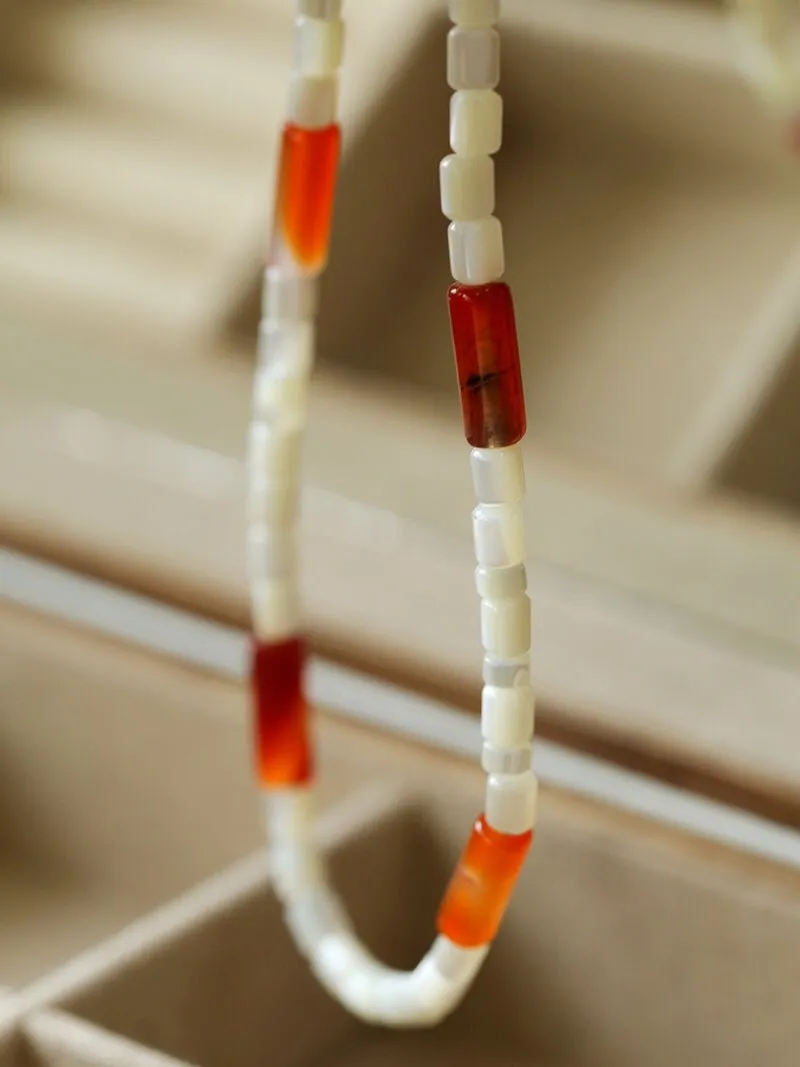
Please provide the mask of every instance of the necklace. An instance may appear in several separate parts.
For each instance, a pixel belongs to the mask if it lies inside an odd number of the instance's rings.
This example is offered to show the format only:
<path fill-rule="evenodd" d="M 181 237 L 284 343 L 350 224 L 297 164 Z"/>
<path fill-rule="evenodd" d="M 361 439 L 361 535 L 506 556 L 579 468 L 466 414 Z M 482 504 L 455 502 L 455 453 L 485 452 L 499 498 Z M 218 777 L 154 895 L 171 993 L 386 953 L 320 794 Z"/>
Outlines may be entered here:
<path fill-rule="evenodd" d="M 502 141 L 502 100 L 496 89 L 500 78 L 499 0 L 449 0 L 451 27 L 447 40 L 447 74 L 451 89 L 450 138 L 452 153 L 441 162 L 440 181 L 453 280 L 448 299 L 458 385 L 476 500 L 472 515 L 484 661 L 482 703 L 483 767 L 488 775 L 484 811 L 477 819 L 440 905 L 434 944 L 413 972 L 398 972 L 382 965 L 360 944 L 330 883 L 312 837 L 313 776 L 309 713 L 303 687 L 306 648 L 300 632 L 296 531 L 299 497 L 301 444 L 313 358 L 317 284 L 327 260 L 340 141 L 336 120 L 338 76 L 343 50 L 342 0 L 296 0 L 294 64 L 282 141 L 273 230 L 265 276 L 249 445 L 248 546 L 253 618 L 252 677 L 259 782 L 264 792 L 272 876 L 289 931 L 322 985 L 352 1013 L 369 1022 L 396 1027 L 434 1026 L 460 1002 L 477 974 L 495 936 L 533 838 L 538 786 L 531 769 L 534 701 L 530 678 L 531 617 L 524 560 L 523 501 L 525 485 L 521 441 L 527 428 L 512 295 L 505 281 L 502 227 L 494 215 L 494 159 Z"/>

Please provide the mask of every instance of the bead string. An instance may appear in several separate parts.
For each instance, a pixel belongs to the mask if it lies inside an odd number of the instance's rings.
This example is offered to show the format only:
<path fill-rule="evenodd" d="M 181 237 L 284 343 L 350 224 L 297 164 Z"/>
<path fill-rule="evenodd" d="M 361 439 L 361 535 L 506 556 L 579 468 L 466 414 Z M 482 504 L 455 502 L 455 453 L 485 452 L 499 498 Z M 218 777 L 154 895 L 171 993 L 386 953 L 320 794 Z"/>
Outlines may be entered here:
<path fill-rule="evenodd" d="M 415 970 L 401 973 L 381 965 L 360 943 L 328 879 L 312 835 L 313 768 L 309 709 L 302 684 L 306 647 L 301 635 L 297 567 L 297 524 L 301 443 L 314 353 L 318 279 L 326 265 L 340 143 L 336 119 L 338 76 L 344 43 L 340 0 L 296 0 L 294 68 L 282 144 L 273 229 L 265 275 L 249 449 L 248 540 L 253 619 L 252 681 L 259 781 L 265 798 L 271 871 L 289 930 L 320 982 L 352 1013 L 371 1023 L 401 1027 L 434 1026 L 460 1002 L 479 970 L 498 929 L 533 836 L 538 788 L 530 766 L 534 703 L 530 679 L 530 611 L 524 562 L 523 502 L 525 482 L 520 444 L 526 425 L 512 294 L 504 281 L 503 229 L 494 215 L 494 156 L 502 141 L 502 100 L 496 89 L 500 78 L 499 0 L 450 0 L 447 64 L 451 98 L 450 139 L 453 153 L 441 161 L 441 204 L 447 218 L 453 283 L 448 295 L 455 359 L 476 499 L 473 522 L 484 659 L 482 706 L 483 766 L 488 776 L 484 811 L 476 821 L 439 908 L 436 940 Z"/>

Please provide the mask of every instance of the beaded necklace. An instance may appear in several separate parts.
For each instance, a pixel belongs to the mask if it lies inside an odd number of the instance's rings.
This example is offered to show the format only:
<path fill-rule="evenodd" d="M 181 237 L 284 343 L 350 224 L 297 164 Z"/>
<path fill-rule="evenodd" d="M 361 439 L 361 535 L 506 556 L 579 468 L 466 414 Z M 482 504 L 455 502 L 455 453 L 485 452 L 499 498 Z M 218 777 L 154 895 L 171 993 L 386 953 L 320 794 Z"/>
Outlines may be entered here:
<path fill-rule="evenodd" d="M 534 834 L 538 786 L 531 769 L 534 699 L 530 678 L 531 617 L 524 561 L 523 503 L 525 482 L 520 442 L 527 428 L 512 295 L 504 281 L 503 229 L 494 214 L 494 155 L 501 146 L 503 104 L 496 90 L 500 77 L 499 0 L 451 0 L 447 55 L 451 149 L 440 168 L 442 210 L 447 218 L 452 284 L 448 296 L 457 377 L 476 500 L 472 514 L 484 660 L 482 702 L 483 767 L 488 776 L 484 809 L 476 821 L 439 908 L 435 942 L 414 971 L 398 972 L 378 963 L 359 942 L 328 879 L 312 836 L 313 777 L 309 714 L 303 683 L 306 648 L 301 634 L 297 569 L 297 527 L 301 443 L 314 353 L 318 279 L 326 265 L 340 143 L 336 120 L 338 76 L 343 50 L 341 0 L 296 0 L 295 45 L 287 121 L 283 131 L 273 230 L 265 276 L 249 446 L 248 546 L 253 618 L 252 678 L 259 781 L 264 793 L 272 876 L 289 931 L 322 985 L 352 1013 L 371 1023 L 401 1027 L 434 1026 L 460 1002 L 479 970 L 498 929 Z"/>

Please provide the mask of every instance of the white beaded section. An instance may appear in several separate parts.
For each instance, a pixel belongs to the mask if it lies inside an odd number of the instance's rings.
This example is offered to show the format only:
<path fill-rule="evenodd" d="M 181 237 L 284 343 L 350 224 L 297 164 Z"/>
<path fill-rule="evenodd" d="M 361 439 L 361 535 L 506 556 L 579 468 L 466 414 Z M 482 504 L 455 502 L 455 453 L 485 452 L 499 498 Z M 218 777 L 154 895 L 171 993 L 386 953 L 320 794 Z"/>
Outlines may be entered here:
<path fill-rule="evenodd" d="M 299 429 L 305 424 L 309 383 L 307 375 L 292 373 L 291 369 L 260 367 L 255 372 L 253 398 L 253 419 L 266 421 L 273 428 L 286 430 Z"/>
<path fill-rule="evenodd" d="M 492 504 L 499 503 L 516 503 L 524 499 L 526 488 L 524 465 L 522 450 L 519 444 L 506 447 L 493 449 L 472 449 L 470 458 L 473 484 L 476 500 L 480 503 Z"/>
<path fill-rule="evenodd" d="M 530 651 L 521 656 L 508 658 L 489 656 L 484 656 L 482 677 L 485 686 L 506 689 L 525 686 L 530 686 Z"/>
<path fill-rule="evenodd" d="M 265 269 L 262 302 L 262 318 L 276 322 L 310 322 L 315 318 L 318 308 L 319 297 L 317 277 L 301 275 L 287 271 L 284 267 L 270 266 Z"/>
<path fill-rule="evenodd" d="M 511 657 L 523 654 L 531 647 L 531 602 L 527 595 L 510 598 L 481 601 L 481 635 L 484 648 L 487 654 L 502 657 Z"/>
<path fill-rule="evenodd" d="M 476 568 L 475 575 L 476 588 L 480 598 L 486 600 L 497 600 L 522 596 L 527 592 L 527 576 L 524 564 L 518 564 L 513 566 L 500 568 L 480 566 Z"/>
<path fill-rule="evenodd" d="M 522 774 L 510 775 L 491 774 L 487 781 L 485 808 L 485 814 L 488 824 L 494 829 L 502 833 L 516 835 L 528 832 L 535 825 L 538 793 L 538 783 L 532 771 L 528 770 Z"/>
<path fill-rule="evenodd" d="M 297 533 L 294 526 L 261 526 L 251 525 L 247 532 L 247 556 L 248 572 L 251 582 L 278 579 L 290 579 L 296 570 L 297 560 Z"/>
<path fill-rule="evenodd" d="M 505 269 L 504 245 L 502 226 L 497 217 L 490 216 L 477 220 L 452 222 L 448 228 L 448 236 L 451 272 L 454 279 L 462 284 L 475 285 L 486 284 L 501 278 Z"/>
<path fill-rule="evenodd" d="M 250 428 L 250 434 L 248 455 L 249 483 L 253 491 L 260 492 L 271 484 L 293 483 L 298 481 L 302 447 L 302 433 L 298 430 L 287 432 L 275 432 L 270 425 L 262 421 L 252 421 Z"/>
<path fill-rule="evenodd" d="M 339 83 L 338 75 L 315 76 L 297 73 L 291 76 L 287 114 L 288 121 L 304 129 L 318 129 L 329 125 L 335 121 L 337 116 Z"/>
<path fill-rule="evenodd" d="M 342 9 L 342 0 L 296 0 L 296 12 L 298 16 L 306 16 L 318 19 L 336 19 L 341 15 Z"/>
<path fill-rule="evenodd" d="M 473 510 L 473 529 L 475 552 L 478 565 L 490 567 L 506 567 L 522 563 L 524 558 L 524 524 L 521 504 L 481 504 Z"/>
<path fill-rule="evenodd" d="M 489 156 L 469 156 L 449 155 L 442 160 L 440 166 L 440 187 L 442 212 L 448 218 L 455 221 L 473 221 L 492 215 L 495 205 L 495 191 L 494 160 Z"/>
<path fill-rule="evenodd" d="M 503 99 L 495 90 L 460 90 L 451 95 L 450 108 L 450 144 L 453 152 L 464 156 L 493 155 L 498 152 L 502 144 L 503 126 Z"/>
<path fill-rule="evenodd" d="M 324 19 L 302 16 L 295 19 L 295 44 L 294 69 L 298 74 L 316 77 L 323 77 L 335 74 L 342 63 L 344 43 L 344 22 L 337 18 Z"/>
<path fill-rule="evenodd" d="M 296 635 L 299 629 L 301 620 L 299 599 L 294 582 L 285 578 L 260 580 L 251 583 L 252 618 L 254 634 L 258 638 L 265 641 L 275 641 Z"/>
<path fill-rule="evenodd" d="M 247 522 L 255 526 L 264 525 L 286 526 L 293 523 L 298 512 L 299 500 L 299 488 L 296 483 L 280 482 L 269 482 L 262 480 L 257 489 L 251 488 L 247 496 L 246 510 Z"/>
<path fill-rule="evenodd" d="M 447 82 L 453 90 L 478 90 L 493 89 L 498 85 L 500 78 L 500 38 L 498 32 L 490 27 L 470 28 L 457 26 L 449 31 L 447 45 Z"/>
<path fill-rule="evenodd" d="M 449 0 L 449 16 L 451 21 L 461 26 L 487 26 L 497 23 L 500 18 L 500 11 L 501 5 L 500 0 Z"/>
<path fill-rule="evenodd" d="M 262 320 L 259 328 L 258 347 L 259 370 L 263 369 L 265 373 L 290 372 L 309 375 L 313 367 L 315 352 L 315 328 L 313 322 L 305 321 L 301 322 Z"/>
<path fill-rule="evenodd" d="M 530 769 L 532 756 L 532 744 L 528 744 L 509 748 L 496 746 L 490 743 L 484 743 L 482 751 L 482 768 L 487 774 L 518 775 Z"/>
<path fill-rule="evenodd" d="M 481 728 L 483 741 L 499 748 L 511 748 L 529 743 L 533 735 L 534 727 L 535 703 L 533 690 L 529 683 L 513 687 L 502 687 L 491 685 L 485 685 L 482 692 Z"/>

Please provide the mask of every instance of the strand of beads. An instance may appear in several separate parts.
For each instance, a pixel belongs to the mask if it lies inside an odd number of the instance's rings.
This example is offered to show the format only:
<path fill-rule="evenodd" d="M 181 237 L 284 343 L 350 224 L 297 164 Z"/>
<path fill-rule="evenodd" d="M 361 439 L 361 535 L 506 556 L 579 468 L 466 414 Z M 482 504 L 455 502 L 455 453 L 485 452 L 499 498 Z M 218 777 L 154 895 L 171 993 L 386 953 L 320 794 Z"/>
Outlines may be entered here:
<path fill-rule="evenodd" d="M 455 281 L 448 293 L 452 335 L 465 434 L 472 448 L 471 466 L 477 505 L 473 513 L 477 589 L 481 602 L 481 630 L 485 656 L 482 704 L 483 766 L 488 775 L 485 809 L 477 821 L 440 909 L 438 928 L 460 946 L 484 945 L 494 937 L 532 840 L 538 786 L 531 767 L 534 702 L 530 679 L 531 612 L 524 562 L 523 500 L 526 485 L 520 443 L 527 429 L 513 302 L 509 286 L 503 282 L 504 258 L 502 227 L 495 217 L 494 156 L 502 141 L 502 101 L 496 90 L 499 80 L 499 0 L 450 0 L 450 13 L 455 26 L 448 37 L 448 80 L 452 89 L 450 138 L 453 154 L 443 159 L 440 170 L 442 210 L 449 219 L 450 266 Z"/>

